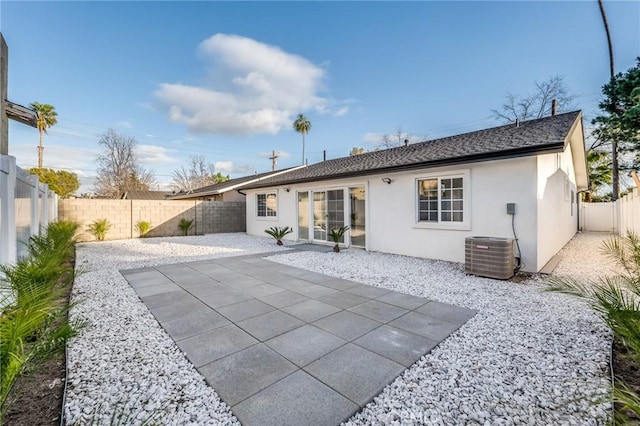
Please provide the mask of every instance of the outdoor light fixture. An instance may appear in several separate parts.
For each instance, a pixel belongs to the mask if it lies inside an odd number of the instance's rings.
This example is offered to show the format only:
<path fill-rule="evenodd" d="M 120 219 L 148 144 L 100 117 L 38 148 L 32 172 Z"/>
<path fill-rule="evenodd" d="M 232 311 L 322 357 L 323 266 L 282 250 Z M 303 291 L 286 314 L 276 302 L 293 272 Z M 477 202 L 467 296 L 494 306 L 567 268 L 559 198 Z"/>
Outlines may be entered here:
<path fill-rule="evenodd" d="M 382 182 L 389 184 L 391 184 L 392 180 L 389 178 L 382 178 L 382 180 L 381 178 Z"/>
<path fill-rule="evenodd" d="M 290 188 L 286 187 L 283 188 L 285 192 L 289 193 L 290 192 Z"/>

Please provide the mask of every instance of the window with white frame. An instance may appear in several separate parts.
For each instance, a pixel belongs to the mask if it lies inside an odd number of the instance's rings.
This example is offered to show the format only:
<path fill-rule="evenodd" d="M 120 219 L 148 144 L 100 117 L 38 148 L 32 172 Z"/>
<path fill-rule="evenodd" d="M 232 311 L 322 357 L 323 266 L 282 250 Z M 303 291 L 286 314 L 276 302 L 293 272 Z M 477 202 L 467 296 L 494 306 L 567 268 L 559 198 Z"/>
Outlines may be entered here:
<path fill-rule="evenodd" d="M 274 193 L 269 193 L 257 194 L 257 217 L 277 217 L 277 195 L 274 191 Z"/>
<path fill-rule="evenodd" d="M 425 223 L 448 223 L 453 224 L 465 222 L 464 178 L 461 174 L 452 176 L 438 177 L 423 179 L 418 179 L 417 183 L 418 197 L 418 221 Z"/>

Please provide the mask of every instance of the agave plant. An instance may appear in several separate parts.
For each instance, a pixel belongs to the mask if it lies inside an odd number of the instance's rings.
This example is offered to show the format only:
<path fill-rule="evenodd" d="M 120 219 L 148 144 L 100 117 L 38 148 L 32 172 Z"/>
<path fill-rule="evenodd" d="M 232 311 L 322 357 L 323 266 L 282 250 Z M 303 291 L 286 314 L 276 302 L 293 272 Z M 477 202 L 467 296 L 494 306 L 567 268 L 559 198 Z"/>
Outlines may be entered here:
<path fill-rule="evenodd" d="M 99 219 L 95 220 L 88 226 L 87 230 L 95 237 L 97 241 L 104 241 L 107 232 L 112 226 L 110 222 L 106 219 Z"/>
<path fill-rule="evenodd" d="M 188 235 L 188 232 L 192 225 L 194 221 L 195 220 L 191 219 L 182 218 L 178 224 L 179 228 L 183 231 L 183 235 L 186 236 Z"/>
<path fill-rule="evenodd" d="M 152 226 L 150 222 L 146 221 L 138 221 L 135 226 L 135 228 L 138 232 L 140 237 L 142 238 L 146 237 L 152 228 Z"/>
<path fill-rule="evenodd" d="M 277 240 L 277 244 L 278 246 L 282 246 L 283 244 L 282 239 L 287 235 L 293 232 L 293 229 L 287 226 L 286 226 L 282 228 L 277 227 L 273 227 L 264 231 L 264 232 L 268 234 Z"/>
<path fill-rule="evenodd" d="M 342 226 L 342 227 L 334 229 L 332 229 L 328 236 L 332 239 L 335 244 L 333 248 L 333 251 L 337 253 L 340 252 L 339 242 L 343 242 L 343 238 L 344 234 L 351 228 L 348 226 Z"/>

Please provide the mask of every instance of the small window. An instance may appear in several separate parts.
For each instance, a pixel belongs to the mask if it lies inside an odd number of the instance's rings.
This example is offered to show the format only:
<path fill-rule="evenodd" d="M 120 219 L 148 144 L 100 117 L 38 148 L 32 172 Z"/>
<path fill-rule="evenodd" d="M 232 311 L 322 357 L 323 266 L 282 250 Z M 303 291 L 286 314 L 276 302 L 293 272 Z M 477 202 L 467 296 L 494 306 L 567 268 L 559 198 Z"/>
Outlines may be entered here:
<path fill-rule="evenodd" d="M 432 223 L 460 223 L 464 222 L 465 210 L 463 176 L 449 176 L 447 177 L 424 179 L 418 180 L 418 221 Z"/>
<path fill-rule="evenodd" d="M 277 217 L 277 197 L 276 193 L 267 193 L 265 194 L 257 194 L 257 217 Z"/>

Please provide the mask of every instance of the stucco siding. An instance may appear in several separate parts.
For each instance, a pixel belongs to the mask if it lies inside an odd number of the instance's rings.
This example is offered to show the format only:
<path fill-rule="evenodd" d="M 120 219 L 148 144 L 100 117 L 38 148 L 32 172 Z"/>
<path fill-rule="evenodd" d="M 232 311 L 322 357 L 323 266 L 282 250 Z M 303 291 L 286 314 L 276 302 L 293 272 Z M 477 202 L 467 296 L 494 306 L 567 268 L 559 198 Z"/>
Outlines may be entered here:
<path fill-rule="evenodd" d="M 536 269 L 540 270 L 577 232 L 577 201 L 576 178 L 570 144 L 563 153 L 542 155 L 537 157 L 537 212 L 538 217 L 537 236 L 538 244 Z"/>
<path fill-rule="evenodd" d="M 513 237 L 511 218 L 506 212 L 506 203 L 516 203 L 516 226 L 524 261 L 527 265 L 526 270 L 532 270 L 537 265 L 536 226 L 536 157 L 523 158 L 479 163 L 461 167 L 433 168 L 409 172 L 380 174 L 359 178 L 329 181 L 310 184 L 285 185 L 281 187 L 247 191 L 247 233 L 254 235 L 265 235 L 264 230 L 272 226 L 290 226 L 296 230 L 286 239 L 297 240 L 297 191 L 302 190 L 346 188 L 357 186 L 366 186 L 366 246 L 368 250 L 464 263 L 464 239 L 469 236 Z M 444 229 L 440 226 L 426 224 L 417 220 L 417 179 L 448 175 L 465 176 L 465 223 L 457 229 Z M 277 218 L 257 218 L 256 194 L 277 192 Z M 391 178 L 391 184 L 384 183 L 381 178 Z"/>

